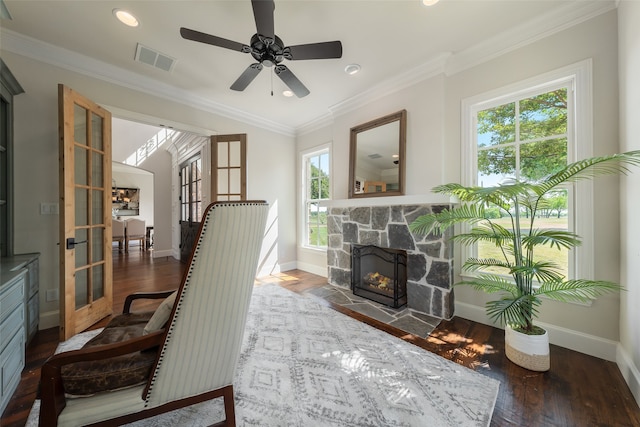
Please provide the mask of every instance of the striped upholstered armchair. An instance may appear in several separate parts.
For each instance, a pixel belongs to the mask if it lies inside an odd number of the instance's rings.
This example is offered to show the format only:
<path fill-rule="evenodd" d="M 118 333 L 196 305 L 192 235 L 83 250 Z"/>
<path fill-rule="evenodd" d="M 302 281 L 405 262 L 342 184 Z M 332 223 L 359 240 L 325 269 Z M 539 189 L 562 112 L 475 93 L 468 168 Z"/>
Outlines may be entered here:
<path fill-rule="evenodd" d="M 233 382 L 265 228 L 268 206 L 264 201 L 248 202 L 219 202 L 211 204 L 205 211 L 198 236 L 188 266 L 178 290 L 162 304 L 151 318 L 122 315 L 114 318 L 101 334 L 109 333 L 127 323 L 127 333 L 110 335 L 132 337 L 126 341 L 94 346 L 52 356 L 42 368 L 41 389 L 40 425 L 120 425 L 219 397 L 223 397 L 226 420 L 224 425 L 235 426 Z M 65 386 L 65 376 L 76 377 L 85 364 L 103 363 L 130 354 L 145 356 L 148 365 L 146 378 L 131 385 L 116 385 L 114 391 L 96 390 L 79 390 L 85 397 L 68 397 L 78 392 L 71 386 L 75 378 L 69 378 L 69 386 Z M 145 326 L 131 329 L 131 324 L 137 322 Z M 98 385 L 104 387 L 103 381 L 97 381 Z M 163 310 L 167 316 L 162 319 Z"/>

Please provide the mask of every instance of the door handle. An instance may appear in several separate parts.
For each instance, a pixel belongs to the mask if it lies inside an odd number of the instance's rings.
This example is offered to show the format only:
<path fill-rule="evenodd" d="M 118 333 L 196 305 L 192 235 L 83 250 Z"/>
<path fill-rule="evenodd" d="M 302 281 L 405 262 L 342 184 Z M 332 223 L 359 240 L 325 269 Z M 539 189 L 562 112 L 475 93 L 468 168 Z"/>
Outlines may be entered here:
<path fill-rule="evenodd" d="M 87 240 L 81 241 L 75 241 L 75 238 L 67 238 L 66 241 L 66 249 L 74 249 L 75 247 L 75 245 L 80 244 L 87 243 Z"/>

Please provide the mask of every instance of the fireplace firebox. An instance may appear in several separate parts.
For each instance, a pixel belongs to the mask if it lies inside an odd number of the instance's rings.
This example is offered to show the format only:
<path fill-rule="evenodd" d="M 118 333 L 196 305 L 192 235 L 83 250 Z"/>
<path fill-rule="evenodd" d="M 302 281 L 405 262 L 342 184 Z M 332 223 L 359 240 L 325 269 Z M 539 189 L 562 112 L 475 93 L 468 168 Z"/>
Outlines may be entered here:
<path fill-rule="evenodd" d="M 397 309 L 407 304 L 407 253 L 403 250 L 384 248 L 373 245 L 364 245 L 352 244 L 352 252 L 351 289 L 354 295 L 360 296 Z"/>

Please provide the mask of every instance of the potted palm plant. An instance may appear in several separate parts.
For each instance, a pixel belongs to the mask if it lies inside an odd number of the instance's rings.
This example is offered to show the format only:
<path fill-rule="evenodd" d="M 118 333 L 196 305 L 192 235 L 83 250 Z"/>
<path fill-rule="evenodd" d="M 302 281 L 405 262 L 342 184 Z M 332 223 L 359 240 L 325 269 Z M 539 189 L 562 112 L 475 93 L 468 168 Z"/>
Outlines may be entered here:
<path fill-rule="evenodd" d="M 455 285 L 467 285 L 490 294 L 499 294 L 500 298 L 486 303 L 486 311 L 489 317 L 505 326 L 505 353 L 509 359 L 519 365 L 532 370 L 545 371 L 549 369 L 549 346 L 546 331 L 533 324 L 543 297 L 564 302 L 586 302 L 606 293 L 619 291 L 621 287 L 615 283 L 603 280 L 567 279 L 555 262 L 537 256 L 537 250 L 544 246 L 559 249 L 571 249 L 581 244 L 580 236 L 567 230 L 537 228 L 536 224 L 542 210 L 549 208 L 555 193 L 568 183 L 608 174 L 627 173 L 630 166 L 640 165 L 640 150 L 620 154 L 586 159 L 568 165 L 552 175 L 536 182 L 512 181 L 492 187 L 468 187 L 453 183 L 434 187 L 433 192 L 458 197 L 460 204 L 451 209 L 419 216 L 409 225 L 412 231 L 419 234 L 441 234 L 456 224 L 468 224 L 468 229 L 454 235 L 451 239 L 464 245 L 486 242 L 498 248 L 501 255 L 495 258 L 468 258 L 462 266 L 462 271 L 473 274 Z M 508 226 L 501 225 L 496 219 L 496 208 L 507 221 Z"/>

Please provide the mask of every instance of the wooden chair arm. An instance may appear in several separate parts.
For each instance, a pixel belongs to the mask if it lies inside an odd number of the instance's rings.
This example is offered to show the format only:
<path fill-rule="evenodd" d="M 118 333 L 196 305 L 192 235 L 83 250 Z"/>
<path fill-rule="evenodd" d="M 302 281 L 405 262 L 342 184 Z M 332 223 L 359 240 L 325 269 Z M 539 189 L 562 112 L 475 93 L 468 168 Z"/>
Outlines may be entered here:
<path fill-rule="evenodd" d="M 121 342 L 65 352 L 53 355 L 42 365 L 40 382 L 41 404 L 39 422 L 39 426 L 57 425 L 57 418 L 66 405 L 65 392 L 61 372 L 62 366 L 73 363 L 84 361 L 89 361 L 106 359 L 152 348 L 162 344 L 165 334 L 164 329 L 143 336 Z"/>
<path fill-rule="evenodd" d="M 130 313 L 131 306 L 134 301 L 138 299 L 162 299 L 166 298 L 176 290 L 167 290 L 169 291 L 147 292 L 143 292 L 135 293 L 131 294 L 126 297 L 123 309 L 123 314 L 127 314 Z"/>

